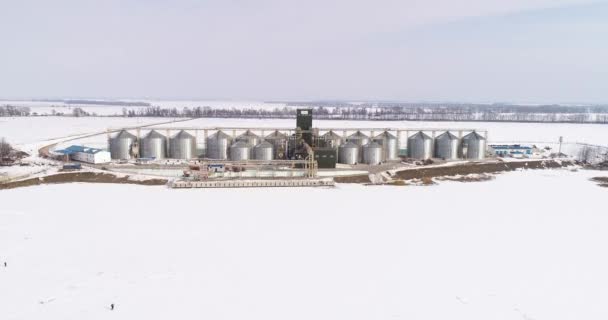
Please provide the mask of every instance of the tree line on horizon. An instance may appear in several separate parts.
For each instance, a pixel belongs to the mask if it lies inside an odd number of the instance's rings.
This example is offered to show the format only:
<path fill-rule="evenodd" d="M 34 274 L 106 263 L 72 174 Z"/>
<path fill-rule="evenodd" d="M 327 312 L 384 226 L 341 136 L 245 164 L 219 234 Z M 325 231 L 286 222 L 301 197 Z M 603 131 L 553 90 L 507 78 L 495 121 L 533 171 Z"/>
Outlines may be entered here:
<path fill-rule="evenodd" d="M 348 120 L 389 120 L 430 121 L 489 121 L 512 122 L 555 122 L 578 123 L 608 123 L 608 106 L 565 106 L 557 105 L 535 106 L 459 104 L 397 104 L 393 103 L 363 104 L 354 105 L 337 103 L 333 104 L 321 103 L 316 105 L 301 103 L 273 109 L 257 108 L 229 108 L 201 107 L 185 108 L 155 106 L 132 108 L 123 108 L 121 114 L 116 116 L 130 117 L 213 118 L 257 118 L 261 119 L 284 118 L 295 118 L 297 108 L 304 107 L 313 109 L 315 119 Z M 28 107 L 5 105 L 0 107 L 0 116 L 34 116 L 39 115 Z M 51 115 L 81 117 L 98 115 L 79 107 L 74 107 L 67 113 L 56 112 L 53 108 Z"/>

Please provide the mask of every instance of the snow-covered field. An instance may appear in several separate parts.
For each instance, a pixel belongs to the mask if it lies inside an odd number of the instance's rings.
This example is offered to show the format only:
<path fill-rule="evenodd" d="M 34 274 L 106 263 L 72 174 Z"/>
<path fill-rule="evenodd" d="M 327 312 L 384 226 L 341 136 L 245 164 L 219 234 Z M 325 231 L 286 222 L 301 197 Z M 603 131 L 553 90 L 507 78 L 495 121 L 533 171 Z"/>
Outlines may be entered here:
<path fill-rule="evenodd" d="M 608 259 L 602 254 L 607 238 L 608 219 L 603 210 L 608 190 L 587 180 L 598 172 L 558 170 L 505 173 L 493 181 L 474 183 L 443 182 L 431 187 L 368 187 L 356 185 L 340 185 L 335 189 L 168 190 L 164 187 L 79 184 L 46 186 L 0 191 L 0 319 L 342 319 L 607 319 Z M 112 302 L 117 307 L 113 312 L 108 309 Z M 311 200 L 302 204 L 302 195 Z"/>
<path fill-rule="evenodd" d="M 170 118 L 126 118 L 92 117 L 82 117 L 78 118 L 72 117 L 0 117 L 0 137 L 4 137 L 13 145 L 23 151 L 33 154 L 37 153 L 38 148 L 52 143 L 58 140 L 68 137 L 74 137 L 103 131 L 111 128 L 129 126 L 140 126 L 149 124 L 164 123 L 174 120 Z M 97 140 L 106 141 L 107 137 L 103 134 L 95 138 Z"/>
<path fill-rule="evenodd" d="M 0 319 L 259 319 L 605 319 L 608 315 L 604 305 L 608 298 L 608 259 L 603 258 L 603 244 L 607 242 L 608 219 L 603 213 L 607 191 L 587 179 L 607 173 L 561 170 L 507 172 L 490 181 L 471 183 L 443 181 L 438 185 L 423 187 L 374 187 L 344 184 L 332 189 L 219 189 L 171 190 L 164 187 L 90 184 L 50 185 L 0 191 Z M 607 145 L 608 126 L 566 124 L 366 122 L 316 121 L 316 127 L 487 128 L 491 141 L 556 141 L 561 134 L 567 140 Z M 0 134 L 19 147 L 33 150 L 58 138 L 95 132 L 118 127 L 150 124 L 172 120 L 147 118 L 0 118 Z M 293 127 L 294 120 L 195 119 L 179 124 L 186 126 L 228 126 Z M 105 134 L 74 142 L 104 146 Z"/>
<path fill-rule="evenodd" d="M 170 118 L 133 118 L 111 117 L 9 117 L 0 117 L 0 136 L 5 136 L 12 144 L 24 144 L 51 140 L 73 135 L 78 135 L 103 131 L 109 128 L 128 126 L 139 126 L 149 124 L 168 122 L 174 119 Z"/>

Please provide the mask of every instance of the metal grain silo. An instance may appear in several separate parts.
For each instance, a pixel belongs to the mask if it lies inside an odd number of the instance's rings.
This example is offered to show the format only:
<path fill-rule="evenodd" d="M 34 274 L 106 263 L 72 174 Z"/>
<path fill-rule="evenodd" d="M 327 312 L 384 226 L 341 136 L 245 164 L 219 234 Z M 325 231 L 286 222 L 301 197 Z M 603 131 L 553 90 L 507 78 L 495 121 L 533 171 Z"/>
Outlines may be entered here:
<path fill-rule="evenodd" d="M 339 157 L 338 162 L 344 164 L 351 164 L 351 165 L 359 163 L 358 159 L 360 147 L 356 144 L 352 142 L 344 142 L 339 148 Z"/>
<path fill-rule="evenodd" d="M 141 141 L 141 157 L 146 158 L 164 159 L 167 155 L 166 148 L 167 140 L 165 136 L 161 134 L 154 130 L 151 130 Z"/>
<path fill-rule="evenodd" d="M 243 141 L 236 141 L 230 148 L 230 159 L 233 161 L 240 161 L 249 160 L 250 158 L 251 151 L 251 147 L 247 142 Z"/>
<path fill-rule="evenodd" d="M 235 140 L 238 141 L 243 141 L 249 144 L 252 148 L 257 145 L 260 141 L 260 137 L 249 130 L 246 131 L 246 132 L 238 136 Z"/>
<path fill-rule="evenodd" d="M 382 161 L 391 160 L 398 160 L 398 149 L 397 138 L 393 135 L 387 131 L 385 131 L 381 134 L 376 136 L 373 141 L 381 145 L 383 150 L 382 151 Z"/>
<path fill-rule="evenodd" d="M 362 150 L 362 146 L 366 145 L 370 140 L 368 136 L 359 131 L 357 131 L 357 132 L 349 136 L 346 140 L 346 141 L 355 143 L 359 148 L 359 153 L 357 162 L 362 162 L 363 158 Z"/>
<path fill-rule="evenodd" d="M 225 133 L 220 130 L 213 134 L 208 137 L 206 141 L 206 158 L 212 159 L 223 160 L 227 160 L 228 158 L 230 145 L 232 144 L 232 137 Z"/>
<path fill-rule="evenodd" d="M 109 139 L 109 147 L 112 159 L 122 160 L 127 159 L 131 159 L 134 155 L 132 151 L 135 144 L 137 144 L 137 137 L 125 130 L 122 130 L 115 136 Z"/>
<path fill-rule="evenodd" d="M 196 140 L 194 136 L 183 130 L 180 130 L 176 135 L 169 139 L 169 157 L 175 159 L 191 159 L 197 157 L 196 144 Z"/>
<path fill-rule="evenodd" d="M 459 154 L 460 142 L 458 137 L 448 131 L 436 137 L 435 142 L 435 154 L 437 158 L 448 160 L 454 160 L 459 158 Z"/>
<path fill-rule="evenodd" d="M 409 157 L 416 159 L 428 159 L 432 158 L 433 149 L 432 151 L 433 140 L 431 137 L 421 131 L 408 138 L 408 151 Z"/>
<path fill-rule="evenodd" d="M 270 143 L 266 141 L 262 141 L 262 142 L 258 144 L 253 148 L 254 158 L 256 160 L 273 160 L 274 150 L 273 145 Z"/>
<path fill-rule="evenodd" d="M 373 141 L 363 146 L 363 162 L 367 164 L 374 165 L 380 164 L 382 162 L 383 154 L 383 147 L 379 144 Z"/>
<path fill-rule="evenodd" d="M 342 137 L 334 132 L 330 130 L 330 131 L 322 135 L 322 139 L 324 142 L 324 147 L 331 148 L 335 148 L 337 151 L 342 142 Z"/>
<path fill-rule="evenodd" d="M 285 159 L 287 154 L 288 137 L 284 134 L 276 130 L 274 132 L 266 136 L 264 139 L 273 145 L 274 155 L 274 159 Z"/>
<path fill-rule="evenodd" d="M 463 137 L 462 142 L 462 153 L 464 158 L 469 159 L 475 159 L 480 160 L 485 158 L 486 148 L 486 139 L 474 131 L 469 134 Z"/>

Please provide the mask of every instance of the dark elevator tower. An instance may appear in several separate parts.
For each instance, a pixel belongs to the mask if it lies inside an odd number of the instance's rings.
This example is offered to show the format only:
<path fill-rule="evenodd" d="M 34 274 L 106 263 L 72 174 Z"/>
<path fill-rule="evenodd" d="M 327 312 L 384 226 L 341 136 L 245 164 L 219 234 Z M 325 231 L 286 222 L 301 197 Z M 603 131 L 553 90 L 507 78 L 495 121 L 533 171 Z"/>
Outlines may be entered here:
<path fill-rule="evenodd" d="M 296 127 L 302 131 L 302 138 L 309 146 L 313 146 L 312 122 L 313 110 L 311 109 L 297 109 L 297 120 Z"/>

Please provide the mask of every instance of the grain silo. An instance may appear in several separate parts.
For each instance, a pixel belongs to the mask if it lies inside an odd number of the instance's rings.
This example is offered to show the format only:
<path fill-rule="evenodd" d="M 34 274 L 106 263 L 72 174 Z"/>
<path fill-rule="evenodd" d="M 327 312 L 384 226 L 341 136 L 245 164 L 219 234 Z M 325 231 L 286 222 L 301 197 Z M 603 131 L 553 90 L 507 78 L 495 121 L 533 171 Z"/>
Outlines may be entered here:
<path fill-rule="evenodd" d="M 230 159 L 233 161 L 241 161 L 250 160 L 251 148 L 250 144 L 244 141 L 236 141 L 230 148 Z"/>
<path fill-rule="evenodd" d="M 322 140 L 323 140 L 324 144 L 323 146 L 327 148 L 333 148 L 337 150 L 342 143 L 342 137 L 331 130 L 321 136 Z"/>
<path fill-rule="evenodd" d="M 429 136 L 421 131 L 408 138 L 408 148 L 408 154 L 411 158 L 424 160 L 432 158 L 432 154 L 433 152 L 432 148 L 433 144 L 433 139 Z"/>
<path fill-rule="evenodd" d="M 257 145 L 260 141 L 260 137 L 249 130 L 246 131 L 246 132 L 238 136 L 235 140 L 238 141 L 243 141 L 249 144 L 252 148 Z"/>
<path fill-rule="evenodd" d="M 360 147 L 352 142 L 344 142 L 339 148 L 339 155 L 338 162 L 344 164 L 348 164 L 353 165 L 359 163 L 358 159 Z"/>
<path fill-rule="evenodd" d="M 130 159 L 136 157 L 138 153 L 137 146 L 137 142 L 138 138 L 134 135 L 125 130 L 121 130 L 115 137 L 110 138 L 109 143 L 109 148 L 111 155 L 111 159 L 122 160 Z"/>
<path fill-rule="evenodd" d="M 357 132 L 349 136 L 346 140 L 346 141 L 351 142 L 355 144 L 359 147 L 359 152 L 357 162 L 362 162 L 363 158 L 362 149 L 363 146 L 367 144 L 370 140 L 368 136 L 359 131 L 357 131 Z"/>
<path fill-rule="evenodd" d="M 380 164 L 382 162 L 383 154 L 383 147 L 379 144 L 375 142 L 372 141 L 367 144 L 363 146 L 363 162 L 367 164 L 374 165 Z"/>
<path fill-rule="evenodd" d="M 481 136 L 476 132 L 474 131 L 463 137 L 462 142 L 462 153 L 464 158 L 469 159 L 475 159 L 480 160 L 485 158 L 486 148 L 486 141 L 485 137 Z"/>
<path fill-rule="evenodd" d="M 288 137 L 284 134 L 276 130 L 274 132 L 266 136 L 264 139 L 273 145 L 274 155 L 274 159 L 285 159 L 287 156 Z"/>
<path fill-rule="evenodd" d="M 373 141 L 381 145 L 383 150 L 382 151 L 382 161 L 391 160 L 395 160 L 399 159 L 398 154 L 398 145 L 396 136 L 395 136 L 387 131 L 384 132 L 374 137 Z"/>
<path fill-rule="evenodd" d="M 232 137 L 220 130 L 209 136 L 206 140 L 206 158 L 220 160 L 227 160 L 229 153 L 229 149 L 232 143 Z"/>
<path fill-rule="evenodd" d="M 262 141 L 253 148 L 254 159 L 257 160 L 273 160 L 274 151 L 272 150 L 274 149 L 272 144 L 266 141 Z"/>
<path fill-rule="evenodd" d="M 435 154 L 437 158 L 448 160 L 454 160 L 459 158 L 460 150 L 460 142 L 458 137 L 448 131 L 436 137 L 435 142 Z"/>
<path fill-rule="evenodd" d="M 187 132 L 181 129 L 176 135 L 169 139 L 169 157 L 175 159 L 191 159 L 197 157 L 196 144 L 196 140 L 194 136 Z"/>
<path fill-rule="evenodd" d="M 166 148 L 167 142 L 167 138 L 163 135 L 152 129 L 145 137 L 141 139 L 141 144 L 140 148 L 141 152 L 141 157 L 146 158 L 163 159 L 167 156 Z"/>

